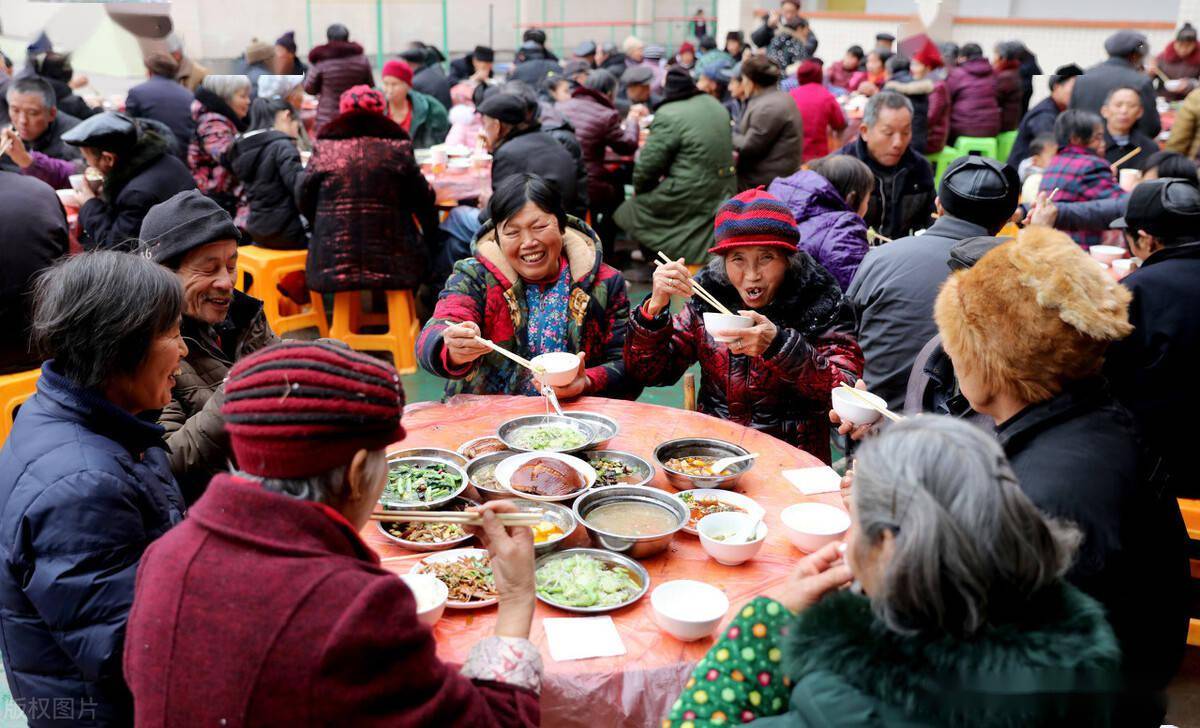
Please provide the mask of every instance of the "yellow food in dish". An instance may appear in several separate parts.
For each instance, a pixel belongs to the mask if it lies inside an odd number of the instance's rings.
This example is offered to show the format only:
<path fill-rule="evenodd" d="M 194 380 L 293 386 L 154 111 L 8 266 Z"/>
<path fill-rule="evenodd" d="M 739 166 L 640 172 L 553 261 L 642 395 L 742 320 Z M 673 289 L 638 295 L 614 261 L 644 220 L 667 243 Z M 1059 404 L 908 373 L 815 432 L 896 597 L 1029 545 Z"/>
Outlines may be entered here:
<path fill-rule="evenodd" d="M 563 530 L 557 525 L 548 521 L 542 521 L 532 527 L 535 544 L 544 543 L 552 539 L 563 535 Z"/>

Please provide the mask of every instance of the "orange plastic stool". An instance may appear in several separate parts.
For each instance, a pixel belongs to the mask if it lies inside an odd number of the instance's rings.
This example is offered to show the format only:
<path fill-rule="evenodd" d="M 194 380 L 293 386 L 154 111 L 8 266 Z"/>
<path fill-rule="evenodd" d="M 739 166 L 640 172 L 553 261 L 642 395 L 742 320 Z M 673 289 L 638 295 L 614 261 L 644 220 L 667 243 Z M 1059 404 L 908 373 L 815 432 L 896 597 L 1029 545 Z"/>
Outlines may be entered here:
<path fill-rule="evenodd" d="M 1179 498 L 1178 503 L 1189 537 L 1190 541 L 1200 541 L 1200 500 L 1195 499 Z M 1190 619 L 1187 644 L 1191 646 L 1200 646 L 1200 619 L 1194 618 Z M 1193 558 L 1190 562 L 1193 579 L 1197 577 L 1198 561 Z"/>
<path fill-rule="evenodd" d="M 310 291 L 310 308 L 298 314 L 283 313 L 281 305 L 285 298 L 279 291 L 276 284 L 287 274 L 305 269 L 308 250 L 275 250 L 252 245 L 239 247 L 237 288 L 263 301 L 265 315 L 272 330 L 279 335 L 296 330 L 313 327 L 317 329 L 320 336 L 327 337 L 329 332 L 323 300 L 318 292 Z M 252 278 L 248 291 L 245 284 L 247 274 Z"/>
<path fill-rule="evenodd" d="M 383 315 L 363 313 L 361 301 L 361 291 L 337 292 L 334 297 L 333 321 L 329 333 L 330 337 L 344 342 L 352 348 L 361 351 L 386 351 L 392 354 L 394 366 L 401 373 L 408 374 L 416 371 L 415 344 L 420 327 L 412 291 L 386 291 L 387 309 L 386 319 Z M 384 333 L 372 334 L 360 333 L 361 326 L 375 324 L 386 325 L 388 329 Z"/>
<path fill-rule="evenodd" d="M 36 391 L 36 385 L 41 373 L 40 368 L 8 375 L 0 376 L 0 444 L 5 442 L 11 430 L 17 408 L 33 395 Z"/>

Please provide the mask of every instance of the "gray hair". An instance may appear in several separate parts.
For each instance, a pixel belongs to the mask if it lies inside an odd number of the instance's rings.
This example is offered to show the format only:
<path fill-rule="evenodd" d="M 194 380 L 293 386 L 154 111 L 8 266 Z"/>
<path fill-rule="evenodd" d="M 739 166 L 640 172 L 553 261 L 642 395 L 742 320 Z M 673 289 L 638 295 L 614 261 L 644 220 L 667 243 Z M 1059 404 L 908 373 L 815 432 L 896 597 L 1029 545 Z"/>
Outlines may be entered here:
<path fill-rule="evenodd" d="M 183 44 L 181 38 L 174 32 L 170 32 L 164 39 L 167 52 L 171 54 L 183 52 Z"/>
<path fill-rule="evenodd" d="M 9 86 L 6 95 L 6 99 L 18 94 L 38 94 L 42 96 L 44 107 L 49 110 L 58 108 L 54 89 L 49 82 L 40 77 L 32 76 L 13 80 Z"/>
<path fill-rule="evenodd" d="M 60 372 L 80 387 L 100 387 L 117 374 L 131 375 L 144 359 L 153 341 L 179 324 L 183 307 L 183 291 L 176 274 L 144 257 L 117 251 L 96 251 L 61 260 L 40 276 L 34 287 L 33 340 L 42 355 L 54 358 Z"/>
<path fill-rule="evenodd" d="M 1024 607 L 1029 597 L 1061 577 L 1068 568 L 1081 539 L 1078 529 L 1043 516 L 1022 491 L 996 439 L 974 426 L 954 418 L 924 415 L 895 424 L 862 446 L 857 456 L 853 492 L 860 535 L 855 555 L 890 531 L 896 536 L 892 559 L 884 566 L 882 584 L 870 596 L 874 613 L 891 631 L 909 634 L 925 630 L 970 636 L 991 622 L 1008 617 Z"/>
<path fill-rule="evenodd" d="M 589 72 L 583 85 L 587 88 L 600 93 L 611 97 L 615 95 L 619 84 L 617 78 L 611 73 L 604 69 L 594 69 Z"/>
<path fill-rule="evenodd" d="M 914 107 L 908 97 L 898 92 L 889 90 L 882 90 L 871 97 L 866 106 L 862 122 L 869 128 L 873 128 L 878 119 L 880 113 L 883 108 L 894 109 L 906 109 L 911 117 L 914 112 Z"/>
<path fill-rule="evenodd" d="M 219 97 L 227 103 L 241 90 L 249 91 L 251 87 L 250 79 L 244 75 L 208 75 L 201 81 L 201 86 Z"/>
<path fill-rule="evenodd" d="M 246 473 L 234 471 L 237 476 L 259 482 L 265 490 L 289 496 L 300 500 L 309 501 L 331 506 L 335 506 L 345 501 L 346 479 L 348 466 L 342 465 L 323 473 L 305 478 L 282 479 L 278 478 L 266 478 Z"/>

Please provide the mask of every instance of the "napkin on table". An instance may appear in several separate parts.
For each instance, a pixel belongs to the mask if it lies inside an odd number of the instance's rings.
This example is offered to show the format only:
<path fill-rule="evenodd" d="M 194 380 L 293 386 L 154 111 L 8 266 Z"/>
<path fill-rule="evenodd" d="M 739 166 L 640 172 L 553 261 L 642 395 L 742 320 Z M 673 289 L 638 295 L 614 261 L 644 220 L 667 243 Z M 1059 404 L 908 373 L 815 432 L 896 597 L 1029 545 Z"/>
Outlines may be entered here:
<path fill-rule="evenodd" d="M 840 491 L 840 485 L 841 477 L 830 466 L 817 466 L 783 471 L 782 475 L 804 495 L 813 495 Z"/>
<path fill-rule="evenodd" d="M 600 657 L 625 655 L 626 650 L 610 616 L 599 616 L 597 617 L 543 618 L 543 627 L 552 659 L 559 662 Z"/>

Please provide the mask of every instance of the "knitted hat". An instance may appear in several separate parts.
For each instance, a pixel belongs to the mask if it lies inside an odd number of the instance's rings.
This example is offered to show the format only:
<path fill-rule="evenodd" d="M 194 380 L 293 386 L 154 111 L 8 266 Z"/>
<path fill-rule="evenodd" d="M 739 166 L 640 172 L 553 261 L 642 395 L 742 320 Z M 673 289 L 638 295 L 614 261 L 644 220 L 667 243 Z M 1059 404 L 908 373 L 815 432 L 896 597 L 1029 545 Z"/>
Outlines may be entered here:
<path fill-rule="evenodd" d="M 723 254 L 734 248 L 759 245 L 779 247 L 792 254 L 798 249 L 799 233 L 790 209 L 782 202 L 762 189 L 758 188 L 744 191 L 726 202 L 718 210 L 715 221 L 715 246 L 708 251 L 713 254 Z"/>
<path fill-rule="evenodd" d="M 226 240 L 240 240 L 241 234 L 228 213 L 214 201 L 194 188 L 176 194 L 167 200 L 151 207 L 143 219 L 139 234 L 143 253 L 153 261 L 170 267 L 191 250 L 214 242 Z"/>
<path fill-rule="evenodd" d="M 275 40 L 275 45 L 280 46 L 284 48 L 294 55 L 296 54 L 297 48 L 295 41 L 295 35 L 294 31 L 288 31 Z"/>
<path fill-rule="evenodd" d="M 403 60 L 394 59 L 386 62 L 382 71 L 382 77 L 392 77 L 398 79 L 411 86 L 413 81 L 414 73 L 412 68 L 408 63 Z"/>
<path fill-rule="evenodd" d="M 354 111 L 362 111 L 372 113 L 385 114 L 387 106 L 385 98 L 381 92 L 366 85 L 355 85 L 341 94 L 339 102 L 339 113 L 343 114 Z"/>
<path fill-rule="evenodd" d="M 941 67 L 944 63 L 941 54 L 936 45 L 931 39 L 926 38 L 923 44 L 918 50 L 913 53 L 912 58 L 931 70 Z"/>
<path fill-rule="evenodd" d="M 796 69 L 796 77 L 799 84 L 819 83 L 823 82 L 823 66 L 820 59 L 814 59 L 810 58 L 799 63 Z"/>
<path fill-rule="evenodd" d="M 270 478 L 302 478 L 317 475 L 348 464 L 358 449 L 377 450 L 404 438 L 405 433 L 400 421 L 405 399 L 398 374 L 389 364 L 331 342 L 290 341 L 270 346 L 240 360 L 229 372 L 221 411 L 239 469 L 250 474 Z"/>
<path fill-rule="evenodd" d="M 682 43 L 677 52 L 677 55 L 681 55 L 685 53 L 691 53 L 694 55 L 696 51 L 695 45 L 688 41 Z"/>

